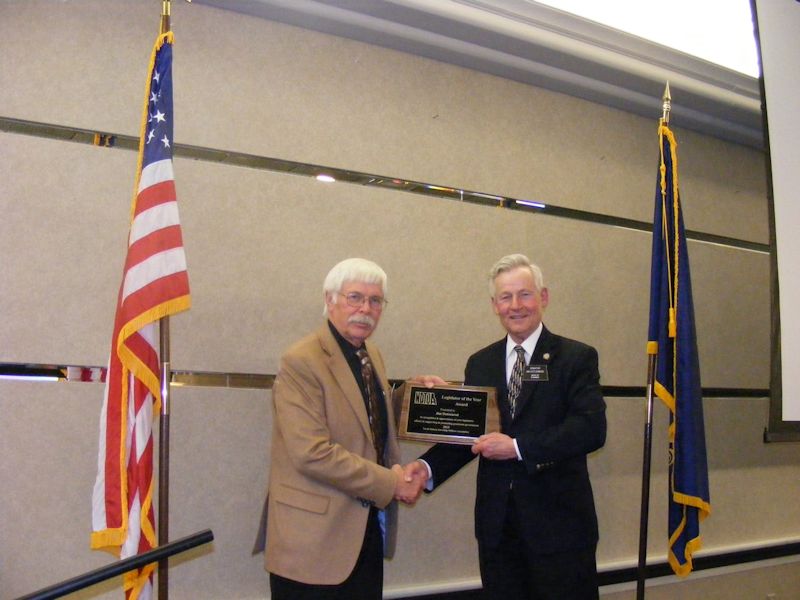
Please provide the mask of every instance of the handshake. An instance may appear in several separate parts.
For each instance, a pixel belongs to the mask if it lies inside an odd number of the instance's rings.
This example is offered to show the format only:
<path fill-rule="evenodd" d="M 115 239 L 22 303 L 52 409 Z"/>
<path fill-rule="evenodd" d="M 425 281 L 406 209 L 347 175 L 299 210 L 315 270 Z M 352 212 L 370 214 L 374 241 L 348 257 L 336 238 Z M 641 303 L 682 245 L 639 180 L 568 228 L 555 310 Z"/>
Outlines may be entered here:
<path fill-rule="evenodd" d="M 394 498 L 408 505 L 414 505 L 419 498 L 430 476 L 427 466 L 419 460 L 415 460 L 404 466 L 397 464 L 391 467 L 396 476 L 395 494 Z M 418 375 L 409 380 L 415 383 L 422 384 L 430 388 L 436 385 L 444 385 L 448 382 L 438 376 L 432 375 Z"/>
<path fill-rule="evenodd" d="M 429 477 L 428 469 L 425 464 L 418 460 L 415 460 L 404 466 L 397 464 L 393 465 L 391 469 L 395 473 L 396 481 L 394 498 L 408 505 L 414 505 L 419 498 L 424 488 Z"/>

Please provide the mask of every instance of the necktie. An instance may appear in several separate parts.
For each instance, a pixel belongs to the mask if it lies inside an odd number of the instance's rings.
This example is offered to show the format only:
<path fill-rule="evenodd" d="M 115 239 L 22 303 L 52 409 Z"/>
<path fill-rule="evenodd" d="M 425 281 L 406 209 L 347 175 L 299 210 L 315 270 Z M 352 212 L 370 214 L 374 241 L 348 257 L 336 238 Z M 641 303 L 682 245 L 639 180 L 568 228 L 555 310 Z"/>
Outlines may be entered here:
<path fill-rule="evenodd" d="M 378 463 L 383 464 L 384 460 L 384 450 L 385 442 L 383 433 L 384 429 L 383 420 L 383 414 L 380 408 L 380 397 L 372 363 L 366 350 L 362 348 L 355 352 L 361 362 L 361 370 L 368 397 L 368 416 L 374 444 L 378 459 Z"/>
<path fill-rule="evenodd" d="M 522 377 L 525 366 L 525 361 L 524 348 L 518 344 L 514 349 L 517 353 L 517 357 L 510 376 L 508 388 L 508 399 L 512 420 L 515 415 L 516 404 L 522 385 Z"/>

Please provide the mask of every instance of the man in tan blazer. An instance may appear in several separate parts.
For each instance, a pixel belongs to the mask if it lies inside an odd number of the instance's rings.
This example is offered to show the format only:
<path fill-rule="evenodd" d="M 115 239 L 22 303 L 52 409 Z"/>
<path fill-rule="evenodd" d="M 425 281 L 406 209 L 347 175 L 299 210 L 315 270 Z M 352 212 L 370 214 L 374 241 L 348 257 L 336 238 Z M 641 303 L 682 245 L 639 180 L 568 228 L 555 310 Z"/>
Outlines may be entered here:
<path fill-rule="evenodd" d="M 377 264 L 363 259 L 347 259 L 333 267 L 323 285 L 326 323 L 294 345 L 283 355 L 273 390 L 273 424 L 266 536 L 266 568 L 270 573 L 272 600 L 328 599 L 347 600 L 379 600 L 382 594 L 383 559 L 393 556 L 397 525 L 397 499 L 413 504 L 421 493 L 417 482 L 406 482 L 401 467 L 389 386 L 381 353 L 372 343 L 365 342 L 377 326 L 386 303 L 386 274 Z"/>

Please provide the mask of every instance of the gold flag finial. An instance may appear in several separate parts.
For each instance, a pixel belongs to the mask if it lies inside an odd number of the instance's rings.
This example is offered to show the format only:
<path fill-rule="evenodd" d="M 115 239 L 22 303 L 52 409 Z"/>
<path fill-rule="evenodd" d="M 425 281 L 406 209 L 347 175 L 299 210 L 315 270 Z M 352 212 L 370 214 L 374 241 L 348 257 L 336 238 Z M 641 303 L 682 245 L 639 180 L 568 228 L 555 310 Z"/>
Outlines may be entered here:
<path fill-rule="evenodd" d="M 171 28 L 170 20 L 171 12 L 171 0 L 162 0 L 162 9 L 160 29 L 160 33 L 163 34 L 167 33 Z M 193 0 L 185 0 L 189 3 Z"/>
<path fill-rule="evenodd" d="M 663 111 L 662 115 L 662 119 L 665 125 L 669 125 L 669 121 L 671 106 L 671 97 L 670 93 L 669 82 L 667 81 L 664 93 L 662 98 L 663 102 L 662 107 Z"/>
<path fill-rule="evenodd" d="M 170 30 L 171 24 L 170 26 L 171 7 L 170 0 L 162 0 L 162 10 L 161 17 L 160 32 L 162 35 L 166 33 Z"/>

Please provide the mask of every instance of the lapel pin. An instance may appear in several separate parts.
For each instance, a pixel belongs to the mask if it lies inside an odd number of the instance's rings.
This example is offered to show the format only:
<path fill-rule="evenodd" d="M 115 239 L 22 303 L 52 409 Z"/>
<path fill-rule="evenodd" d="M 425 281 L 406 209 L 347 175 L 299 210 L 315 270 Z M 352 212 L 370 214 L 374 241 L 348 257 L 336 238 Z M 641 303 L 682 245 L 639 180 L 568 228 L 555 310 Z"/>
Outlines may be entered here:
<path fill-rule="evenodd" d="M 547 361 L 550 360 L 550 353 L 544 353 L 543 356 L 543 360 Z"/>

